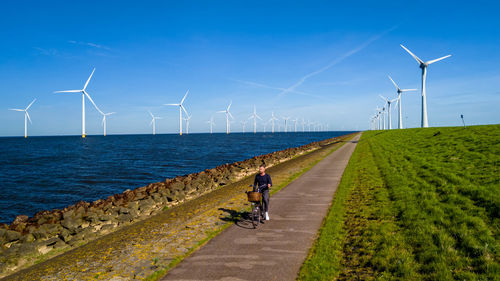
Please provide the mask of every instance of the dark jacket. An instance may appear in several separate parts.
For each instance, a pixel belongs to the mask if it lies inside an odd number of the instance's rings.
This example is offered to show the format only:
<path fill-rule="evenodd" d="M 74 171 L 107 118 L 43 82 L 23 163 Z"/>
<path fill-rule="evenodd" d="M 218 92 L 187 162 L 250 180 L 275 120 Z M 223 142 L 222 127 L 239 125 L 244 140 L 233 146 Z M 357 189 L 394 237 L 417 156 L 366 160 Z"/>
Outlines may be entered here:
<path fill-rule="evenodd" d="M 272 182 L 271 178 L 269 174 L 265 174 L 264 176 L 261 176 L 260 173 L 255 176 L 254 185 L 254 187 L 259 187 L 262 189 L 259 191 L 268 191 L 269 189 L 268 185 L 269 183 L 272 187 Z M 265 187 L 260 187 L 263 186 Z"/>

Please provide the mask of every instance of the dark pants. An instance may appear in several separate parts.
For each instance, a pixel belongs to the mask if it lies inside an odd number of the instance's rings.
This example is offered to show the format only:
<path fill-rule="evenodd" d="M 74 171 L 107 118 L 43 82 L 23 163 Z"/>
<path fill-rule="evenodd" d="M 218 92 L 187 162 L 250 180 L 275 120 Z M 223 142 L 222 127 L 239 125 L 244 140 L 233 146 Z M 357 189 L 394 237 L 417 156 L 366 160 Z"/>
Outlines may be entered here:
<path fill-rule="evenodd" d="M 263 212 L 268 212 L 269 204 L 269 197 L 270 199 L 269 189 L 262 191 L 262 206 Z"/>

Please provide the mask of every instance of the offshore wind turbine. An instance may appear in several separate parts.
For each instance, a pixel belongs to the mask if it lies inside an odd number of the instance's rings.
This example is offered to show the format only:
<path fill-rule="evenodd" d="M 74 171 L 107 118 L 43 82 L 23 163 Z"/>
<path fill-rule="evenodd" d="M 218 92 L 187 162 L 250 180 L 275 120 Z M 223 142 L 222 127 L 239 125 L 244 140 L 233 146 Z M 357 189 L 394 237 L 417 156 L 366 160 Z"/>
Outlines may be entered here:
<path fill-rule="evenodd" d="M 397 90 L 398 98 L 397 96 L 398 102 L 398 129 L 402 129 L 403 128 L 402 121 L 402 99 L 401 101 L 402 94 L 403 92 L 412 91 L 416 91 L 416 89 L 400 89 L 399 87 L 390 76 L 388 76 L 396 88 Z"/>
<path fill-rule="evenodd" d="M 305 132 L 305 121 L 303 117 L 302 120 L 302 132 Z"/>
<path fill-rule="evenodd" d="M 187 115 L 187 117 L 183 119 L 186 121 L 186 134 L 189 134 L 189 128 L 190 120 L 192 116 L 193 115 Z"/>
<path fill-rule="evenodd" d="M 106 119 L 107 121 L 106 117 L 110 115 L 114 114 L 117 112 L 103 113 L 103 112 L 99 110 L 99 111 L 103 116 L 102 123 L 104 132 L 103 134 L 105 137 L 107 132 L 106 129 Z"/>
<path fill-rule="evenodd" d="M 161 119 L 162 119 L 161 117 L 157 117 L 153 115 L 150 111 L 148 111 L 150 115 L 152 118 L 151 123 L 150 121 L 150 125 L 152 125 L 153 129 L 153 135 L 157 134 L 156 133 L 156 120 Z"/>
<path fill-rule="evenodd" d="M 229 118 L 230 116 L 233 120 L 234 118 L 230 112 L 230 108 L 232 104 L 232 100 L 226 109 L 226 110 L 219 111 L 216 113 L 225 113 L 226 119 L 226 134 L 229 134 L 230 132 L 230 122 Z"/>
<path fill-rule="evenodd" d="M 269 120 L 272 124 L 272 133 L 276 132 L 275 131 L 275 123 L 274 121 L 279 119 L 275 117 L 274 112 L 272 112 L 271 119 Z"/>
<path fill-rule="evenodd" d="M 24 112 L 24 122 L 25 126 L 24 133 L 25 138 L 27 138 L 27 123 L 28 119 L 31 125 L 32 123 L 32 122 L 28 112 L 28 110 L 36 100 L 36 98 L 24 109 L 8 109 L 14 111 Z"/>
<path fill-rule="evenodd" d="M 256 110 L 256 108 L 254 104 L 254 109 L 253 114 L 248 118 L 251 119 L 253 118 L 254 120 L 253 119 L 254 135 L 256 132 L 256 123 L 257 119 L 263 120 L 262 119 L 261 117 L 257 115 Z"/>
<path fill-rule="evenodd" d="M 242 125 L 242 133 L 245 133 L 245 129 L 247 122 L 248 121 L 240 121 L 240 122 Z"/>
<path fill-rule="evenodd" d="M 287 131 L 288 127 L 287 123 L 290 118 L 291 117 L 282 117 L 284 121 L 285 130 L 284 128 L 285 134 Z"/>
<path fill-rule="evenodd" d="M 184 106 L 183 105 L 184 102 L 189 92 L 189 90 L 187 90 L 184 96 L 180 102 L 181 103 L 173 104 L 165 104 L 163 105 L 172 106 L 178 106 L 179 108 L 179 135 L 182 135 L 182 118 L 183 120 L 182 113 L 183 110 L 188 117 L 189 115 Z"/>
<path fill-rule="evenodd" d="M 385 101 L 386 101 L 387 106 L 388 118 L 388 126 L 390 131 L 392 128 L 391 111 L 391 105 L 392 103 L 397 101 L 398 99 L 398 98 L 391 100 L 388 99 L 381 95 L 378 95 Z"/>
<path fill-rule="evenodd" d="M 297 123 L 298 119 L 296 117 L 295 119 L 290 121 L 294 122 L 294 131 L 296 134 L 297 130 Z"/>
<path fill-rule="evenodd" d="M 213 132 L 213 125 L 215 125 L 215 124 L 213 120 L 213 116 L 211 116 L 210 120 L 207 121 L 208 125 L 209 123 L 210 130 L 210 134 L 214 133 Z"/>
<path fill-rule="evenodd" d="M 53 93 L 82 93 L 82 138 L 86 138 L 85 118 L 85 96 L 89 99 L 97 110 L 100 111 L 100 110 L 86 91 L 86 89 L 95 71 L 95 67 L 85 84 L 82 90 L 74 90 L 56 91 Z"/>
<path fill-rule="evenodd" d="M 431 64 L 436 62 L 447 58 L 451 56 L 452 55 L 447 55 L 436 59 L 425 62 L 423 61 L 414 54 L 404 46 L 400 45 L 403 49 L 407 51 L 419 64 L 420 69 L 421 67 L 422 73 L 422 102 L 421 123 L 421 127 L 428 127 L 427 107 L 426 98 L 426 83 L 427 67 Z"/>

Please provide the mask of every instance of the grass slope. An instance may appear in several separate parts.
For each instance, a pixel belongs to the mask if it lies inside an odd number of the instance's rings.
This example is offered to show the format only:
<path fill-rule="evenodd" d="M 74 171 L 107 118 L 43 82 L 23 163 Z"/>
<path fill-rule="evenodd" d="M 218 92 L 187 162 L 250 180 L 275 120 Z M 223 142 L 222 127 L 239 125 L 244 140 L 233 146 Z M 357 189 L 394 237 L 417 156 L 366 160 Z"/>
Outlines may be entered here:
<path fill-rule="evenodd" d="M 500 125 L 461 128 L 436 128 L 365 132 L 362 137 L 347 167 L 319 236 L 301 270 L 298 280 L 366 279 L 394 280 L 500 280 L 499 240 L 500 214 Z"/>

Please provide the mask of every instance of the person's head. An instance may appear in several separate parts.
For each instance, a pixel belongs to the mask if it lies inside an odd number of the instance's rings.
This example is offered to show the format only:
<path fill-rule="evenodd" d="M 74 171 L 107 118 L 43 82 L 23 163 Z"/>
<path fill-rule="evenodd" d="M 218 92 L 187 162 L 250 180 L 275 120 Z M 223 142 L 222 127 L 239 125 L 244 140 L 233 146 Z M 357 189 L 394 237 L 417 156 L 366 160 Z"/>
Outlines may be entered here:
<path fill-rule="evenodd" d="M 259 172 L 260 174 L 264 174 L 266 169 L 265 165 L 263 164 L 259 166 Z"/>

